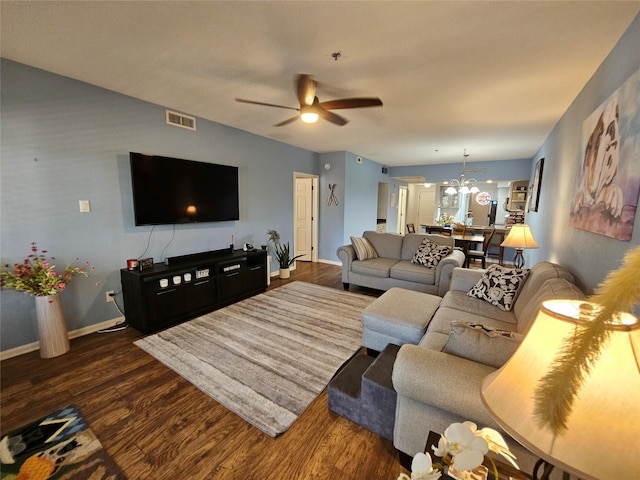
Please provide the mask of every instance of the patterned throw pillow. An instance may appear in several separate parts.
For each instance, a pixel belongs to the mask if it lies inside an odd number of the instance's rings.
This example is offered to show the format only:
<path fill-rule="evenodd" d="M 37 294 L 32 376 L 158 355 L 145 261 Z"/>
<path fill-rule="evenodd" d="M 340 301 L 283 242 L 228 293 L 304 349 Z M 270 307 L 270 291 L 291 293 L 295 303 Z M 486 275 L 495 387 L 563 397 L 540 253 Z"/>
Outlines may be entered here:
<path fill-rule="evenodd" d="M 436 267 L 440 261 L 452 252 L 452 248 L 448 246 L 438 244 L 426 238 L 422 242 L 421 246 L 419 247 L 411 261 L 412 263 L 421 265 L 432 269 Z"/>
<path fill-rule="evenodd" d="M 350 238 L 356 254 L 358 260 L 365 260 L 369 259 L 378 258 L 378 255 L 376 251 L 369 241 L 365 238 L 361 237 L 355 237 L 351 236 Z"/>
<path fill-rule="evenodd" d="M 504 311 L 510 311 L 512 308 L 520 288 L 524 283 L 529 273 L 529 269 L 510 268 L 497 265 L 492 265 L 483 275 L 481 279 L 475 284 L 467 294 L 468 296 L 482 299 Z"/>
<path fill-rule="evenodd" d="M 459 321 L 451 321 L 451 332 L 448 340 L 442 351 L 446 353 L 494 367 L 499 369 L 511 357 L 525 336 L 516 332 L 501 330 L 493 327 Z"/>

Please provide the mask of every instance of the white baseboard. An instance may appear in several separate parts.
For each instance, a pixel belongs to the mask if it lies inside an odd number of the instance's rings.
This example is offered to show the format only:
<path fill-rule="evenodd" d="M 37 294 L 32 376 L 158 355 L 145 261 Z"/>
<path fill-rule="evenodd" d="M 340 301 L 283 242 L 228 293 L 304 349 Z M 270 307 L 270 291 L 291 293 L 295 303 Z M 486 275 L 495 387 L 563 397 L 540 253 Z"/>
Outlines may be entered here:
<path fill-rule="evenodd" d="M 110 320 L 84 327 L 68 332 L 69 339 L 75 338 L 90 334 L 108 327 L 110 327 L 125 320 L 126 319 L 121 316 Z M 0 352 L 0 361 L 34 351 L 39 350 L 39 342 L 34 342 L 29 344 L 24 345 Z"/>
<path fill-rule="evenodd" d="M 318 262 L 321 263 L 333 265 L 342 266 L 342 262 L 341 261 L 337 261 L 324 259 L 319 259 Z"/>

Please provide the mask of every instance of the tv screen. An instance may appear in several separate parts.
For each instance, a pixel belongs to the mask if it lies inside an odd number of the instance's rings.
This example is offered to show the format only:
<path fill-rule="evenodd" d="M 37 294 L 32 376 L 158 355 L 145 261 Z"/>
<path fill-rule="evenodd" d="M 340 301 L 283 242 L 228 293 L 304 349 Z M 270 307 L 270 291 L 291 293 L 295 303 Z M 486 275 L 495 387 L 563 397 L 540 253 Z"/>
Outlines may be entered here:
<path fill-rule="evenodd" d="M 130 152 L 130 158 L 135 226 L 150 225 L 232 221 L 239 220 L 238 168 L 236 167 Z"/>

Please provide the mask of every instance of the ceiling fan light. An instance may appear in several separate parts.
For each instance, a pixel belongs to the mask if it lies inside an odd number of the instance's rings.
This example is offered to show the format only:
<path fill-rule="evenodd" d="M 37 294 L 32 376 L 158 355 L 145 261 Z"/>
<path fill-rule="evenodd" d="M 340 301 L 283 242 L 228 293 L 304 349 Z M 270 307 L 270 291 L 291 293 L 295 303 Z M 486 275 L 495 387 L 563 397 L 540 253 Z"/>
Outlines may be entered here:
<path fill-rule="evenodd" d="M 305 113 L 301 113 L 301 120 L 306 123 L 316 123 L 319 117 L 317 113 L 313 112 L 303 112 Z"/>
<path fill-rule="evenodd" d="M 319 117 L 317 110 L 311 105 L 307 105 L 302 107 L 300 111 L 300 116 L 302 121 L 306 123 L 316 123 Z"/>

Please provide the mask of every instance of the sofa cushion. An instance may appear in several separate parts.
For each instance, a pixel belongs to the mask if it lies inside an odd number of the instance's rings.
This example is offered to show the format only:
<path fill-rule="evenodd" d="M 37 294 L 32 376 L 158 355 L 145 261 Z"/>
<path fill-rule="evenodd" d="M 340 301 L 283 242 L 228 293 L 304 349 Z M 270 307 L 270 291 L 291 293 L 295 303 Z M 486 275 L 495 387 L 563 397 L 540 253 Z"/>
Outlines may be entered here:
<path fill-rule="evenodd" d="M 523 311 L 530 301 L 537 293 L 546 281 L 553 278 L 562 278 L 571 283 L 575 283 L 573 275 L 560 265 L 546 261 L 542 261 L 531 267 L 529 275 L 516 300 L 513 308 L 517 317 L 521 318 Z"/>
<path fill-rule="evenodd" d="M 492 265 L 482 276 L 482 277 L 468 293 L 468 296 L 482 299 L 504 311 L 510 311 L 512 308 L 519 291 L 527 277 L 529 273 L 528 269 L 509 268 L 498 265 Z"/>
<path fill-rule="evenodd" d="M 380 258 L 371 259 L 364 261 L 355 260 L 352 264 L 351 270 L 355 273 L 377 277 L 388 278 L 390 275 L 390 269 L 399 261 L 396 259 L 384 258 Z"/>
<path fill-rule="evenodd" d="M 427 285 L 435 285 L 436 269 L 425 268 L 422 266 L 414 264 L 408 261 L 399 261 L 391 267 L 389 275 L 393 279 L 415 282 Z"/>
<path fill-rule="evenodd" d="M 389 258 L 397 260 L 400 259 L 401 250 L 403 241 L 403 237 L 401 235 L 389 233 L 381 233 L 373 231 L 365 231 L 363 235 L 373 246 L 379 257 Z"/>
<path fill-rule="evenodd" d="M 445 236 L 433 234 L 408 234 L 403 237 L 401 256 L 401 260 L 411 260 L 424 240 L 427 239 L 439 245 L 443 245 L 451 247 L 453 250 L 454 244 L 454 238 Z"/>
<path fill-rule="evenodd" d="M 430 239 L 425 238 L 415 253 L 410 263 L 412 263 L 424 266 L 428 268 L 434 269 L 442 259 L 449 255 L 453 250 L 451 247 L 434 243 Z"/>
<path fill-rule="evenodd" d="M 576 286 L 572 283 L 562 278 L 551 278 L 545 282 L 522 310 L 522 312 L 518 317 L 517 331 L 526 334 L 536 317 L 542 303 L 547 300 L 556 299 L 573 299 L 578 300 L 585 299 L 584 293 Z"/>
<path fill-rule="evenodd" d="M 361 237 L 357 237 L 351 236 L 350 238 L 358 260 L 367 260 L 369 259 L 378 258 L 377 252 L 371 244 L 366 238 Z"/>
<path fill-rule="evenodd" d="M 511 357 L 520 344 L 524 336 L 515 332 L 497 329 L 489 326 L 473 323 L 454 321 L 451 325 L 451 333 L 442 351 L 446 353 L 494 367 L 499 369 Z"/>
<path fill-rule="evenodd" d="M 494 320 L 501 323 L 512 325 L 514 330 L 518 320 L 513 311 L 504 311 L 483 300 L 468 296 L 467 292 L 455 291 L 451 290 L 444 295 L 440 308 L 447 307 L 458 312 L 459 318 L 453 318 L 450 320 L 466 320 L 466 316 L 472 316 Z M 485 322 L 468 319 L 477 323 L 485 323 Z"/>

